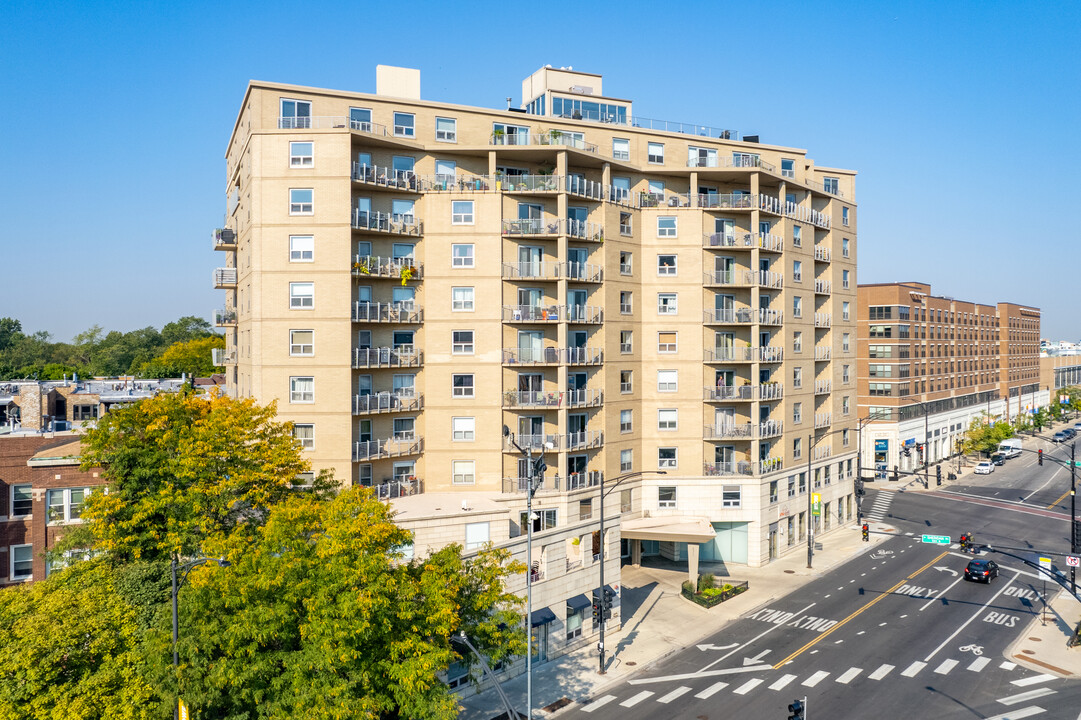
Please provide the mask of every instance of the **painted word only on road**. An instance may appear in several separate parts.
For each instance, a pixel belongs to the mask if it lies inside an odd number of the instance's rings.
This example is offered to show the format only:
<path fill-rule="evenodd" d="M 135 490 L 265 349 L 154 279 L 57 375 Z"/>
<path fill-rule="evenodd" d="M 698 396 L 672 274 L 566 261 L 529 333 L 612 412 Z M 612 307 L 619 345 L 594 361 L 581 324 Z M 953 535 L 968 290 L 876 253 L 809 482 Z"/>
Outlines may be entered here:
<path fill-rule="evenodd" d="M 799 629 L 812 630 L 820 633 L 830 629 L 840 621 L 808 615 L 796 615 L 796 613 L 766 608 L 746 617 L 751 619 L 776 625 L 785 625 Z"/>

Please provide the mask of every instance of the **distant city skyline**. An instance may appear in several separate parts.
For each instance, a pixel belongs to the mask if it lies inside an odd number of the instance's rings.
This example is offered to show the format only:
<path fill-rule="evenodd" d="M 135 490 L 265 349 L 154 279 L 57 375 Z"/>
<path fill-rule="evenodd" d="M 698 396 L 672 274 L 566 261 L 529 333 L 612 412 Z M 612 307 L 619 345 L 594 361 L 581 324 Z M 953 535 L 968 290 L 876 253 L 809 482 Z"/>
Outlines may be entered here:
<path fill-rule="evenodd" d="M 1019 209 L 1071 208 L 1070 173 L 1081 162 L 1081 146 L 1072 140 L 1081 103 L 1076 90 L 1081 73 L 1072 36 L 1081 24 L 1081 6 L 987 3 L 978 6 L 918 3 L 901 5 L 768 3 L 746 4 L 686 3 L 665 12 L 665 23 L 653 23 L 657 6 L 633 1 L 613 7 L 558 4 L 524 18 L 499 6 L 464 14 L 445 4 L 413 3 L 404 24 L 396 5 L 298 6 L 291 4 L 40 4 L 16 0 L 1 7 L 0 88 L 17 103 L 3 182 L 7 211 L 0 219 L 8 275 L 0 315 L 18 318 L 27 332 L 48 331 L 61 342 L 96 324 L 119 331 L 164 324 L 191 313 L 208 318 L 221 301 L 210 280 L 219 261 L 209 239 L 225 213 L 225 147 L 248 80 L 255 79 L 374 93 L 376 63 L 419 68 L 424 99 L 498 108 L 520 104 L 521 79 L 548 63 L 603 75 L 606 94 L 629 98 L 641 116 L 732 128 L 759 135 L 764 143 L 800 147 L 829 164 L 856 170 L 860 228 L 858 283 L 926 281 L 936 293 L 981 303 L 1006 299 L 1042 309 L 1041 337 L 1072 342 L 1081 338 L 1081 321 L 1062 291 L 1079 256 L 1081 233 L 1074 223 L 1021 223 Z M 568 16 L 587 33 L 564 31 Z"/>

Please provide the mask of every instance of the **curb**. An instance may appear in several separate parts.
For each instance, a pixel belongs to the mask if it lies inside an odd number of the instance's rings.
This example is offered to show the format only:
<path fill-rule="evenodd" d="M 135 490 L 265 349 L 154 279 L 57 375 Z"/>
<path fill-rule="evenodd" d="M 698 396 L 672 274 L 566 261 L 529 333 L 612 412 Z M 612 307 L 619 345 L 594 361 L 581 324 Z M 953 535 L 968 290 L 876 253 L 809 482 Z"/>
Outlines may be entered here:
<path fill-rule="evenodd" d="M 1049 672 L 1063 679 L 1068 678 L 1077 678 L 1078 674 L 1043 661 L 1018 651 L 1019 647 L 1026 642 L 1030 635 L 1040 633 L 1032 631 L 1040 621 L 1040 615 L 1033 617 L 1016 639 L 1003 651 L 1003 657 L 1010 661 L 1015 661 L 1031 670 L 1039 672 Z M 1048 605 L 1055 603 L 1064 591 L 1060 590 L 1049 600 Z"/>

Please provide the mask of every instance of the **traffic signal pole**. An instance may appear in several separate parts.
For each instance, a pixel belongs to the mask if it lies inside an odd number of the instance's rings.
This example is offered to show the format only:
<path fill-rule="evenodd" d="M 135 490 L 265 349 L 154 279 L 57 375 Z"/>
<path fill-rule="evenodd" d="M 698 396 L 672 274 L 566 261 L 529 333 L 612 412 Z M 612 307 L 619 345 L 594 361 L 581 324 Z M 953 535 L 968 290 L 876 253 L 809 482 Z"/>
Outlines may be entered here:
<path fill-rule="evenodd" d="M 1078 554 L 1078 537 L 1076 513 L 1076 459 L 1075 454 L 1076 442 L 1071 442 L 1071 497 L 1070 526 L 1071 553 L 1076 557 Z M 1076 568 L 1071 565 L 1071 590 L 1076 597 Z"/>

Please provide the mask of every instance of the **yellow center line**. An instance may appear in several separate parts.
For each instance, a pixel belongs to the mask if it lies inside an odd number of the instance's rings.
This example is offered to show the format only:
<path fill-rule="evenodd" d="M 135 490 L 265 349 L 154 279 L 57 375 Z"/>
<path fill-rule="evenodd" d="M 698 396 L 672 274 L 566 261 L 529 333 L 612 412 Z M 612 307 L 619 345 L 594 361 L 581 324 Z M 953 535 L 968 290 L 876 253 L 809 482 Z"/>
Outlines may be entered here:
<path fill-rule="evenodd" d="M 1054 502 L 1052 504 L 1048 505 L 1046 509 L 1053 509 L 1068 496 L 1069 496 L 1071 491 L 1067 490 L 1063 495 Z"/>
<path fill-rule="evenodd" d="M 926 570 L 948 554 L 948 550 L 941 553 L 924 566 L 912 573 L 872 600 L 805 645 L 794 652 L 775 665 L 772 669 L 779 669 L 822 640 L 854 618 L 890 594 L 903 584 Z"/>

